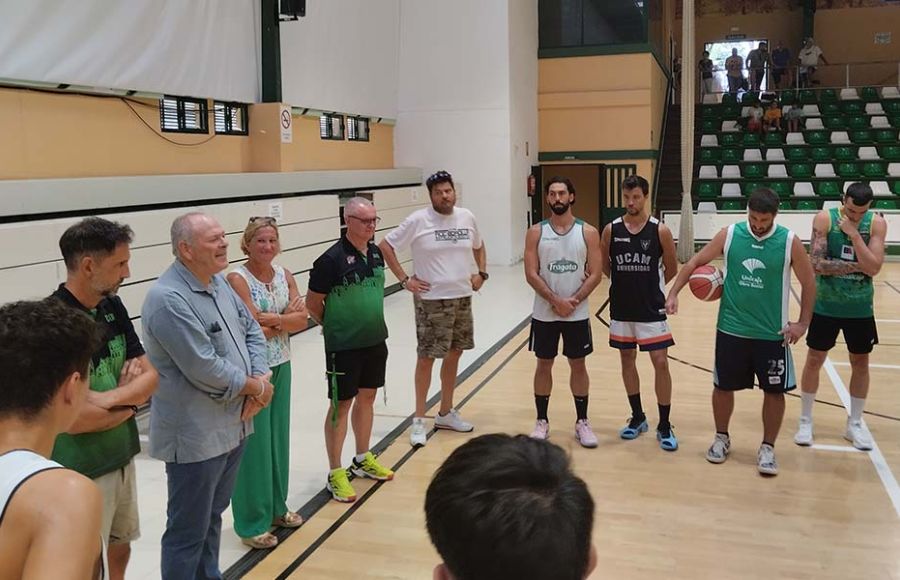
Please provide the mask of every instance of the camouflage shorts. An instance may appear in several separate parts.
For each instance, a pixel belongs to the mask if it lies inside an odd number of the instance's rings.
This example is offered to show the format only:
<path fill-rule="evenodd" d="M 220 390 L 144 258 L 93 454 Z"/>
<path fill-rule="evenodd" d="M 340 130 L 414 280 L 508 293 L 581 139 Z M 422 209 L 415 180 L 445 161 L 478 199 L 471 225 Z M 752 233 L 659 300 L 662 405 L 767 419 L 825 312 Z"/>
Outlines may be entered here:
<path fill-rule="evenodd" d="M 450 299 L 425 300 L 415 297 L 414 302 L 418 344 L 417 353 L 420 358 L 444 358 L 450 350 L 466 350 L 474 348 L 474 331 L 470 297 Z"/>

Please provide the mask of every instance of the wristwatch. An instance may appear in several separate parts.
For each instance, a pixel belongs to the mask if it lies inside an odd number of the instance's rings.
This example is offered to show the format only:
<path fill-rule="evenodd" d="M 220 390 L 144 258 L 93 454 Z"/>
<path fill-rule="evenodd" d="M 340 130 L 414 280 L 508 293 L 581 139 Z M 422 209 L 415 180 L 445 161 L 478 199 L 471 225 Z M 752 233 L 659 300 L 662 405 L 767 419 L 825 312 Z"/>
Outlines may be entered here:
<path fill-rule="evenodd" d="M 478 274 L 484 281 L 487 281 L 489 279 L 489 275 L 488 273 L 483 271 L 479 271 Z"/>
<path fill-rule="evenodd" d="M 409 281 L 410 277 L 408 276 L 407 276 L 402 280 L 401 279 L 400 284 L 401 288 L 406 289 L 408 281 Z"/>

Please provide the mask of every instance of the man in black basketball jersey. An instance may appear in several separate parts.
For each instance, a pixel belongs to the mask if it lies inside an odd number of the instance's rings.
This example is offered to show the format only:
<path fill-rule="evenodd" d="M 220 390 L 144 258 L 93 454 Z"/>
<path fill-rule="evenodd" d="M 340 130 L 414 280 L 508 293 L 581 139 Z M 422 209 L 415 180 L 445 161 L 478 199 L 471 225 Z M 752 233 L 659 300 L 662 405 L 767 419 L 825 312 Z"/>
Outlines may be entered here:
<path fill-rule="evenodd" d="M 649 352 L 655 373 L 655 387 L 659 412 L 657 439 L 662 450 L 673 451 L 679 446 L 669 420 L 672 384 L 667 359 L 667 348 L 675 344 L 665 314 L 665 286 L 677 273 L 676 249 L 671 231 L 657 219 L 649 215 L 648 197 L 649 187 L 647 180 L 637 175 L 631 175 L 622 182 L 622 197 L 627 213 L 606 226 L 601 235 L 601 254 L 603 273 L 610 277 L 610 346 L 620 350 L 623 380 L 632 412 L 630 420 L 619 432 L 621 439 L 632 440 L 649 429 L 640 396 L 640 380 L 636 366 L 636 349 Z"/>

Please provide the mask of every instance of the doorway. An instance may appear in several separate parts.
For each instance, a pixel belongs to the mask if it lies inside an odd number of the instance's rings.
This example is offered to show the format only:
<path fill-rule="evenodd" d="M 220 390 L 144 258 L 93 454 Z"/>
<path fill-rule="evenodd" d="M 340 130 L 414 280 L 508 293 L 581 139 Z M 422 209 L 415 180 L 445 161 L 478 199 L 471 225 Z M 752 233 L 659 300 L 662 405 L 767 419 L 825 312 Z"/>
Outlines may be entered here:
<path fill-rule="evenodd" d="M 737 53 L 744 59 L 744 68 L 742 73 L 749 83 L 748 72 L 746 68 L 747 55 L 753 50 L 757 48 L 760 42 L 768 43 L 768 39 L 760 38 L 756 39 L 728 40 L 705 43 L 704 50 L 709 52 L 714 66 L 714 77 L 715 90 L 721 92 L 728 92 L 727 74 L 725 68 L 725 62 L 732 54 L 732 49 L 737 49 Z M 767 90 L 770 74 L 766 74 L 760 90 Z"/>
<path fill-rule="evenodd" d="M 545 189 L 547 181 L 555 176 L 570 179 L 576 191 L 575 203 L 572 207 L 573 214 L 578 218 L 595 227 L 602 229 L 602 216 L 601 189 L 603 185 L 604 166 L 597 164 L 563 164 L 559 165 L 541 165 L 541 179 L 538 183 L 538 190 L 533 201 L 535 210 L 540 203 L 540 219 L 548 219 L 550 212 L 546 202 Z"/>

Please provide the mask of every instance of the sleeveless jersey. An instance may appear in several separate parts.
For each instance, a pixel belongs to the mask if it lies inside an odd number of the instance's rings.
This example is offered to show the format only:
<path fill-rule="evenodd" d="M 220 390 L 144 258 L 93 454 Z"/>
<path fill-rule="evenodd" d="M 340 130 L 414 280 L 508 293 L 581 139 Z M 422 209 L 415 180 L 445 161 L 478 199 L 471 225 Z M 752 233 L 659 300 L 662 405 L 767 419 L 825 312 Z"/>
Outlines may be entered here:
<path fill-rule="evenodd" d="M 618 321 L 639 322 L 654 322 L 666 320 L 665 307 L 665 280 L 662 257 L 662 248 L 659 238 L 659 220 L 651 216 L 639 233 L 633 235 L 627 228 L 621 216 L 612 222 L 609 251 L 610 257 L 611 284 L 609 293 L 611 318 Z"/>
<path fill-rule="evenodd" d="M 725 263 L 723 293 L 719 310 L 717 328 L 728 334 L 745 338 L 774 341 L 783 339 L 780 333 L 788 319 L 791 266 L 791 251 L 794 233 L 783 226 L 774 225 L 770 232 L 762 237 L 755 237 L 746 221 L 729 226 L 724 249 Z"/>
<path fill-rule="evenodd" d="M 552 291 L 560 297 L 571 297 L 578 291 L 587 276 L 585 270 L 587 255 L 587 247 L 584 236 L 584 222 L 577 218 L 567 232 L 560 234 L 555 231 L 548 220 L 541 221 L 541 236 L 538 244 L 539 272 L 541 277 Z M 563 318 L 554 312 L 549 302 L 535 292 L 533 311 L 533 319 L 547 322 L 556 321 L 577 321 L 589 319 L 588 300 L 583 300 L 569 317 Z"/>
<path fill-rule="evenodd" d="M 873 279 L 860 271 L 840 276 L 817 276 L 817 296 L 814 312 L 823 315 L 840 318 L 866 318 L 874 316 L 873 302 L 874 292 Z M 851 241 L 838 224 L 841 217 L 840 208 L 831 208 L 829 212 L 830 227 L 827 236 L 827 258 L 852 262 L 858 261 Z M 872 222 L 874 215 L 870 210 L 863 217 L 858 228 L 864 242 L 868 244 L 870 238 Z"/>

